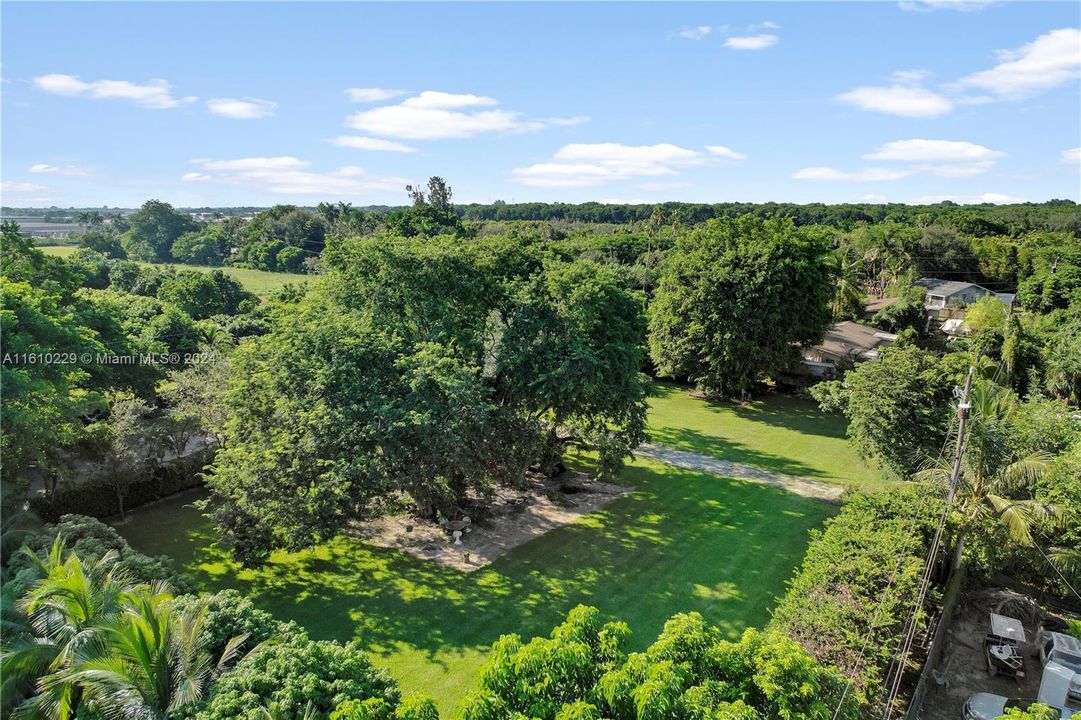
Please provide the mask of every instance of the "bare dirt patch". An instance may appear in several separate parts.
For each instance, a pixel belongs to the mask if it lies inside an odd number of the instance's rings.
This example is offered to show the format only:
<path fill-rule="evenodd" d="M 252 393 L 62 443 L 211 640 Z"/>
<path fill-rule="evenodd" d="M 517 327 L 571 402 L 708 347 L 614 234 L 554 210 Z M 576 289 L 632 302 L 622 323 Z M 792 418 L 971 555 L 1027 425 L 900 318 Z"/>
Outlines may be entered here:
<path fill-rule="evenodd" d="M 1010 698 L 1033 699 L 1037 697 L 1042 675 L 1042 667 L 1035 653 L 1034 641 L 1042 614 L 1027 596 L 1004 589 L 994 588 L 967 594 L 958 608 L 947 632 L 942 654 L 936 668 L 945 682 L 931 686 L 919 716 L 924 720 L 957 720 L 964 702 L 975 692 L 986 692 Z M 989 614 L 992 610 L 1021 619 L 1027 638 L 1021 649 L 1025 659 L 1025 677 L 1017 679 L 1001 675 L 993 676 L 987 672 L 983 640 L 990 627 Z"/>
<path fill-rule="evenodd" d="M 463 534 L 461 545 L 454 545 L 451 535 L 435 521 L 403 515 L 376 518 L 356 523 L 347 530 L 348 534 L 375 546 L 403 551 L 420 558 L 434 561 L 463 572 L 471 572 L 486 566 L 508 551 L 551 530 L 575 522 L 578 518 L 601 509 L 633 488 L 588 479 L 584 474 L 577 474 L 568 481 L 567 477 L 561 482 L 530 475 L 524 488 L 499 488 L 490 502 L 484 518 L 471 523 L 468 531 Z"/>

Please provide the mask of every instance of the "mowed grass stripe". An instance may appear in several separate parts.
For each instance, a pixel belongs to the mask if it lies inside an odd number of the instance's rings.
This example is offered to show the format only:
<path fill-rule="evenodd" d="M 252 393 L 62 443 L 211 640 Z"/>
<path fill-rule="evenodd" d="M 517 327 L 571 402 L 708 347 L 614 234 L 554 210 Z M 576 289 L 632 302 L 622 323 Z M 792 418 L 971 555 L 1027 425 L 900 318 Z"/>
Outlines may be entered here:
<path fill-rule="evenodd" d="M 691 395 L 688 388 L 670 383 L 656 383 L 656 397 L 650 398 L 649 429 L 651 443 L 758 467 L 785 474 L 812 478 L 853 487 L 873 487 L 882 484 L 881 474 L 860 459 L 846 438 L 846 420 L 841 416 L 822 412 L 813 400 L 778 394 L 770 394 L 746 404 L 730 403 L 713 403 Z"/>
<path fill-rule="evenodd" d="M 746 627 L 762 625 L 805 550 L 809 533 L 834 511 L 832 506 L 771 488 L 640 461 L 624 470 L 620 480 L 637 490 L 575 524 L 551 531 L 511 551 L 486 568 L 467 575 L 400 552 L 378 549 L 341 536 L 310 551 L 274 554 L 267 567 L 243 570 L 212 546 L 212 530 L 186 496 L 144 508 L 119 529 L 136 548 L 147 553 L 172 555 L 209 590 L 232 587 L 251 594 L 256 603 L 282 619 L 296 620 L 316 638 L 360 639 L 379 664 L 389 669 L 407 691 L 432 695 L 446 718 L 451 716 L 474 682 L 490 645 L 500 634 L 545 635 L 578 603 L 597 605 L 608 618 L 627 620 L 633 631 L 632 648 L 641 650 L 655 638 L 665 620 L 677 612 L 698 611 L 734 638 Z"/>

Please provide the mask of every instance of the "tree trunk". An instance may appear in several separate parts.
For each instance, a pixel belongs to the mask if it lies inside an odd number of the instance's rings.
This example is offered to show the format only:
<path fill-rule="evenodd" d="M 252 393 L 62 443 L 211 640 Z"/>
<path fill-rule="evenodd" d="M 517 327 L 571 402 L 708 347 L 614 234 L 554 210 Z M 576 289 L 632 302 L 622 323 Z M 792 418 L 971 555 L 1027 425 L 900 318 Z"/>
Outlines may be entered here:
<path fill-rule="evenodd" d="M 118 505 L 119 507 L 121 520 L 126 519 L 126 516 L 124 502 L 124 486 L 118 482 L 115 486 L 117 493 Z"/>
<path fill-rule="evenodd" d="M 952 566 L 952 570 L 955 571 L 959 570 L 962 564 L 964 543 L 965 537 L 963 529 L 958 535 L 954 550 L 954 556 Z"/>

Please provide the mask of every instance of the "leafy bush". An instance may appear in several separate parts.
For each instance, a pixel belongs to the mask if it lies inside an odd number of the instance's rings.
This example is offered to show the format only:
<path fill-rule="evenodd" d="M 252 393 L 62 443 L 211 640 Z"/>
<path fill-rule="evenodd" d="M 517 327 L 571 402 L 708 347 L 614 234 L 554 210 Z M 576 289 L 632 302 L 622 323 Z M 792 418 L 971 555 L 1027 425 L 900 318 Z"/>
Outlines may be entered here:
<path fill-rule="evenodd" d="M 374 668 L 355 640 L 344 644 L 330 641 L 312 641 L 302 630 L 279 642 L 265 643 L 244 657 L 233 670 L 222 676 L 212 689 L 209 699 L 191 715 L 197 720 L 266 720 L 265 708 L 282 717 L 301 717 L 310 703 L 316 717 L 326 717 L 336 708 L 350 700 L 373 701 L 368 706 L 397 708 L 400 699 L 398 688 L 388 672 Z M 384 715 L 368 714 L 373 719 Z"/>
<path fill-rule="evenodd" d="M 277 620 L 269 613 L 256 607 L 252 601 L 235 590 L 230 589 L 211 594 L 177 596 L 174 601 L 175 610 L 182 614 L 197 608 L 205 613 L 201 640 L 211 657 L 220 658 L 230 639 L 242 635 L 247 635 L 248 639 L 241 646 L 241 651 L 246 652 L 264 642 L 278 638 L 288 638 L 303 633 L 294 623 L 284 623 Z"/>
<path fill-rule="evenodd" d="M 874 493 L 860 493 L 847 495 L 840 513 L 812 538 L 802 566 L 775 612 L 771 627 L 796 639 L 817 661 L 836 669 L 852 680 L 857 693 L 872 693 L 880 682 L 901 628 L 913 606 L 924 565 L 925 555 L 941 510 L 941 501 L 933 489 L 915 485 L 899 485 Z"/>
<path fill-rule="evenodd" d="M 597 609 L 578 606 L 548 638 L 537 638 L 524 645 L 516 635 L 503 636 L 495 645 L 476 692 L 467 699 L 463 715 L 466 720 L 503 720 L 507 718 L 534 718 L 540 720 L 693 720 L 712 718 L 731 720 L 761 720 L 765 718 L 830 718 L 837 707 L 845 684 L 842 676 L 818 664 L 801 646 L 779 633 L 747 630 L 739 641 L 724 641 L 721 629 L 708 625 L 698 613 L 676 615 L 668 621 L 654 644 L 644 652 L 624 656 L 621 647 L 629 632 L 624 623 L 601 624 Z M 856 702 L 847 699 L 836 717 L 856 718 Z"/>
<path fill-rule="evenodd" d="M 330 720 L 439 720 L 438 712 L 433 702 L 429 699 L 416 696 L 408 696 L 395 708 L 385 700 L 373 698 L 365 700 L 350 700 L 340 704 L 330 716 Z"/>
<path fill-rule="evenodd" d="M 52 545 L 54 538 L 59 537 L 63 540 L 65 549 L 79 557 L 87 566 L 93 565 L 108 553 L 114 552 L 117 558 L 114 567 L 137 583 L 167 582 L 176 593 L 189 593 L 197 591 L 192 579 L 177 571 L 171 559 L 166 556 L 151 557 L 135 551 L 114 528 L 94 518 L 83 515 L 64 514 L 56 524 L 27 539 L 26 548 L 40 556 L 44 556 Z M 13 575 L 21 577 L 27 583 L 32 582 L 38 578 L 36 568 L 29 557 L 16 555 L 5 570 L 5 576 Z"/>

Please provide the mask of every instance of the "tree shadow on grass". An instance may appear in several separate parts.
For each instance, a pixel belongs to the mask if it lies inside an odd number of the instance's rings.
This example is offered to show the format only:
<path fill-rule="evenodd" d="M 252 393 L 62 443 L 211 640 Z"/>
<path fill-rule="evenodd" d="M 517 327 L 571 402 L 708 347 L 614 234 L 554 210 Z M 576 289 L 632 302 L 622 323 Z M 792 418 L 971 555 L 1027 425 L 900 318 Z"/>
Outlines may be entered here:
<path fill-rule="evenodd" d="M 792 458 L 763 452 L 736 441 L 686 428 L 663 427 L 650 429 L 650 441 L 656 444 L 732 462 L 750 465 L 792 476 L 833 478 L 832 474 Z"/>
<path fill-rule="evenodd" d="M 472 679 L 482 656 L 500 635 L 514 632 L 525 638 L 547 634 L 579 602 L 597 606 L 606 618 L 624 620 L 632 627 L 631 649 L 643 649 L 654 640 L 667 619 L 677 612 L 698 611 L 731 637 L 768 621 L 770 609 L 805 552 L 809 531 L 835 511 L 831 506 L 768 487 L 650 463 L 637 463 L 625 470 L 620 480 L 636 490 L 572 525 L 552 530 L 508 552 L 487 567 L 468 574 L 401 552 L 373 547 L 343 536 L 305 552 L 277 554 L 262 568 L 241 568 L 212 545 L 214 530 L 196 509 L 178 504 L 138 514 L 122 531 L 139 538 L 138 550 L 161 553 L 149 544 L 166 525 L 177 535 L 160 540 L 209 591 L 234 586 L 281 620 L 295 620 L 317 639 L 359 639 L 367 651 L 397 665 L 396 673 L 407 691 L 426 691 L 433 677 L 455 689 L 445 691 L 451 702 Z M 426 663 L 441 670 L 437 677 L 421 666 Z"/>
<path fill-rule="evenodd" d="M 501 633 L 546 634 L 578 603 L 597 605 L 608 617 L 627 620 L 635 632 L 635 647 L 645 647 L 674 612 L 697 610 L 731 634 L 766 621 L 770 605 L 803 555 L 808 531 L 832 511 L 826 506 L 771 488 L 666 467 L 639 465 L 625 471 L 638 490 L 573 524 L 553 530 L 507 553 L 491 565 L 468 575 L 398 551 L 375 548 L 344 537 L 300 553 L 276 553 L 266 567 L 244 570 L 210 546 L 211 529 L 204 524 L 189 531 L 189 539 L 199 546 L 188 569 L 211 588 L 238 587 L 280 618 L 297 620 L 316 638 L 358 638 L 376 654 L 393 654 L 397 642 L 413 646 L 435 663 L 444 652 L 467 648 L 486 649 Z"/>

